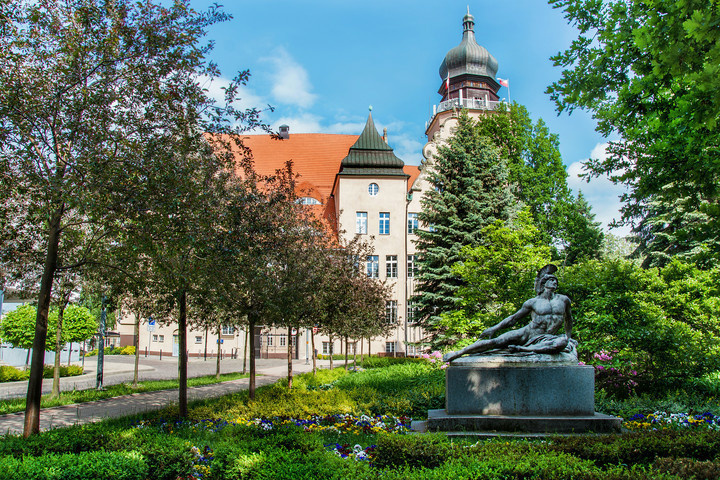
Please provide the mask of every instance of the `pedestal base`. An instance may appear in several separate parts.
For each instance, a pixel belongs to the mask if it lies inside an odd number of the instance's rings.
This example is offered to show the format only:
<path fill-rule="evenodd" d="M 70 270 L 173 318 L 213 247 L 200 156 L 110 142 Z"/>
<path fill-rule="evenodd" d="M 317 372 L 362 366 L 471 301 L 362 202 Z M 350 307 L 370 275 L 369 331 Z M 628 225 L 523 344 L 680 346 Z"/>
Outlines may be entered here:
<path fill-rule="evenodd" d="M 595 414 L 584 416 L 544 416 L 508 415 L 455 415 L 447 414 L 443 409 L 429 410 L 426 426 L 428 432 L 475 432 L 480 431 L 487 433 L 521 432 L 526 433 L 555 433 L 559 434 L 582 433 L 620 433 L 622 419 L 602 414 Z"/>
<path fill-rule="evenodd" d="M 594 372 L 592 367 L 575 365 L 548 365 L 540 363 L 532 366 L 524 365 L 489 365 L 477 362 L 452 363 L 446 371 L 446 410 L 448 414 L 491 415 L 560 416 L 592 416 L 594 412 Z"/>

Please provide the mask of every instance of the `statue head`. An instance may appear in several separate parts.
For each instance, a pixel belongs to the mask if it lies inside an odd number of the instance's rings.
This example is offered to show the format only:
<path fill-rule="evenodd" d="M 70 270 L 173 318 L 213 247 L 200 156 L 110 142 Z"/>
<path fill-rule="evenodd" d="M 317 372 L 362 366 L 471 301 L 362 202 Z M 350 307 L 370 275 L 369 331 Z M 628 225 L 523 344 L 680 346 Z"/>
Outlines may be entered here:
<path fill-rule="evenodd" d="M 557 266 L 552 264 L 548 264 L 538 271 L 535 282 L 534 288 L 537 294 L 541 294 L 544 290 L 546 282 L 550 279 L 554 279 L 557 284 L 557 278 L 554 274 L 557 270 Z"/>

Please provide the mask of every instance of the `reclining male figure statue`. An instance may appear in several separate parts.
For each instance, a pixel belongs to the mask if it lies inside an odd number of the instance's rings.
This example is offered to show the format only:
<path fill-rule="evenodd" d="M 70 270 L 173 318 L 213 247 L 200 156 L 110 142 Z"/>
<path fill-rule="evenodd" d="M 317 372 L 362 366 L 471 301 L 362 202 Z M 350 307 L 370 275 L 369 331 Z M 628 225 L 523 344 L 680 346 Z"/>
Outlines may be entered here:
<path fill-rule="evenodd" d="M 445 354 L 442 360 L 449 362 L 461 356 L 471 354 L 477 354 L 497 349 L 507 349 L 512 352 L 557 353 L 566 349 L 570 343 L 576 344 L 575 340 L 571 340 L 573 320 L 570 307 L 570 301 L 567 296 L 555 293 L 558 286 L 558 280 L 553 274 L 558 268 L 551 264 L 544 267 L 538 272 L 535 283 L 535 289 L 537 296 L 526 301 L 517 312 L 482 332 L 481 339 L 461 350 Z M 530 323 L 524 327 L 512 330 L 493 338 L 497 331 L 515 325 L 517 321 L 528 316 L 532 317 Z M 564 324 L 565 335 L 555 335 Z"/>

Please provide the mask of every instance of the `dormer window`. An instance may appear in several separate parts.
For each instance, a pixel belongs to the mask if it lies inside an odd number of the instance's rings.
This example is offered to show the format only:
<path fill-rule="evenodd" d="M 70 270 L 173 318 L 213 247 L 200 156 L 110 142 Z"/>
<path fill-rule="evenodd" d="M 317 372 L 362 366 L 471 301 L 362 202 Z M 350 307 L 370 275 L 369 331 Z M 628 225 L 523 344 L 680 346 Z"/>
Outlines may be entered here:
<path fill-rule="evenodd" d="M 320 201 L 312 197 L 300 197 L 296 202 L 296 203 L 304 205 L 321 205 Z"/>

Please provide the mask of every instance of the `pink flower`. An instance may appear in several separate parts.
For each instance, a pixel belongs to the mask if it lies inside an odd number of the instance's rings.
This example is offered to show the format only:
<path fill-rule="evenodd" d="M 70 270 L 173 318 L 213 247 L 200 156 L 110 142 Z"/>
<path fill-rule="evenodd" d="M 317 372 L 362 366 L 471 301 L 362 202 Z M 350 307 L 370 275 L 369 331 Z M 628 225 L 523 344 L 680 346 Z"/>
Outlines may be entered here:
<path fill-rule="evenodd" d="M 604 366 L 600 365 L 596 366 L 596 368 L 600 371 L 604 371 Z"/>
<path fill-rule="evenodd" d="M 445 363 L 439 367 L 441 368 L 439 369 L 446 369 L 449 365 L 449 363 Z"/>

